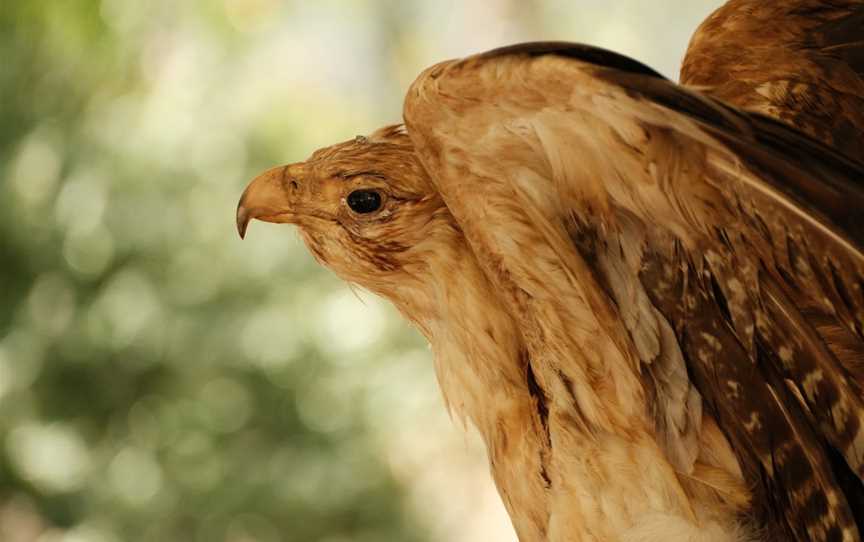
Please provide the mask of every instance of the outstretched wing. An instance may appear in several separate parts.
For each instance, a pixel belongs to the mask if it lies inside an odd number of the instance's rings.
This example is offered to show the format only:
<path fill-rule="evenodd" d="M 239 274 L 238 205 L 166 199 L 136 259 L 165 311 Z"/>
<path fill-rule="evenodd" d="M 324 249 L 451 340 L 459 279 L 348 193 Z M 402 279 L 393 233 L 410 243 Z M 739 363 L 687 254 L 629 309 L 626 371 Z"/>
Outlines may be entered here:
<path fill-rule="evenodd" d="M 695 32 L 682 66 L 681 82 L 738 107 L 771 115 L 841 150 L 851 157 L 864 161 L 864 0 L 787 0 L 772 2 L 761 0 L 731 0 L 711 15 Z"/>
<path fill-rule="evenodd" d="M 622 389 L 599 391 L 617 359 L 631 360 L 627 370 L 642 380 L 659 438 L 671 463 L 682 472 L 693 463 L 700 395 L 734 448 L 746 479 L 754 489 L 754 514 L 785 540 L 860 540 L 864 464 L 864 167 L 766 117 L 744 113 L 671 83 L 640 64 L 610 52 L 571 44 L 549 43 L 517 46 L 432 66 L 415 81 L 406 98 L 404 114 L 408 130 L 423 163 L 512 314 L 521 322 L 526 341 L 558 343 L 559 359 L 570 359 L 589 385 L 574 391 L 583 424 L 602 428 L 627 408 Z M 595 327 L 583 323 L 594 322 L 617 347 L 618 356 L 599 350 Z"/>

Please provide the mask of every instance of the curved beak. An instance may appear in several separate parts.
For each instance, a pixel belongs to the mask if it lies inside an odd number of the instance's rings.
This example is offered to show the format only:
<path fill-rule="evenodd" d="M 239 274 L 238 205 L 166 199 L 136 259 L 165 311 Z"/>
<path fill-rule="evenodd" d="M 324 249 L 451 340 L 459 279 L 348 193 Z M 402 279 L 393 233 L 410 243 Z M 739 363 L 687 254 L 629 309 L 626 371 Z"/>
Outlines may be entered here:
<path fill-rule="evenodd" d="M 249 222 L 253 219 L 257 219 L 269 222 L 283 223 L 294 221 L 295 215 L 292 207 L 289 169 L 288 165 L 271 168 L 253 179 L 244 191 L 238 204 L 236 216 L 237 229 L 241 239 L 245 237 L 245 233 Z"/>

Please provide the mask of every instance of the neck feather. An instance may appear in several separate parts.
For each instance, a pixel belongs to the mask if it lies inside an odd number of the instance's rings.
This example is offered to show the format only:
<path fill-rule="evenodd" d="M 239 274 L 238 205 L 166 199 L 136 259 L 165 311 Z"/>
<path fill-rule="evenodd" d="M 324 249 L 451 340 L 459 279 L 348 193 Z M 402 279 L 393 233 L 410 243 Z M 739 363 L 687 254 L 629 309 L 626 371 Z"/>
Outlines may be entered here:
<path fill-rule="evenodd" d="M 515 323 L 501 302 L 495 289 L 481 269 L 473 253 L 460 236 L 448 242 L 434 242 L 434 257 L 425 258 L 412 272 L 414 280 L 404 285 L 404 291 L 389 296 L 399 310 L 417 326 L 431 344 L 435 358 L 436 373 L 442 393 L 450 411 L 463 420 L 470 420 L 485 437 L 491 437 L 495 429 L 495 421 L 501 413 L 493 409 L 498 405 L 509 405 L 524 385 L 526 369 L 521 337 Z"/>

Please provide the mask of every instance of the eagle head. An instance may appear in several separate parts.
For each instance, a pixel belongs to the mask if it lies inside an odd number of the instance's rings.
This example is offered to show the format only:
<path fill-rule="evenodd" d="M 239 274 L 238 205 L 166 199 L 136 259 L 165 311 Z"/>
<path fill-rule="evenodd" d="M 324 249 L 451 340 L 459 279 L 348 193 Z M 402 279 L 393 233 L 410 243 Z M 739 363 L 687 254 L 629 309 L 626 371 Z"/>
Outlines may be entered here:
<path fill-rule="evenodd" d="M 346 281 L 358 284 L 395 301 L 411 286 L 426 283 L 427 263 L 434 253 L 440 257 L 443 247 L 460 242 L 461 235 L 450 213 L 416 157 L 410 140 L 401 125 L 384 127 L 368 137 L 362 136 L 318 150 L 307 161 L 273 168 L 252 180 L 241 197 L 237 210 L 237 227 L 242 238 L 251 219 L 297 225 L 306 244 L 316 259 Z"/>

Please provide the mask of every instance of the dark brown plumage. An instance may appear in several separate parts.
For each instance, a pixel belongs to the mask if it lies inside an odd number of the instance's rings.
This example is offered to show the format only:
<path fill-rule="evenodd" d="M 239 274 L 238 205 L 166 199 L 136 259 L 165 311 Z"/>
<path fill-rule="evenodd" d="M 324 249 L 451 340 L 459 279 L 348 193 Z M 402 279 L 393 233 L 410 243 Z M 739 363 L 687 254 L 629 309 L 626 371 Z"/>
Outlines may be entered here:
<path fill-rule="evenodd" d="M 709 17 L 694 34 L 681 70 L 681 82 L 728 103 L 777 118 L 859 160 L 864 161 L 864 27 L 864 4 L 859 0 L 800 0 L 790 1 L 732 0 Z"/>
<path fill-rule="evenodd" d="M 817 124 L 863 96 L 864 92 L 820 101 L 838 109 L 828 116 L 776 92 L 756 100 L 719 72 L 762 62 L 761 80 L 748 80 L 751 92 L 791 74 L 788 63 L 771 80 L 770 65 L 759 54 L 739 65 L 727 55 L 727 39 L 741 40 L 738 20 L 764 17 L 763 5 L 733 1 L 706 23 L 703 38 L 695 37 L 684 71 L 710 93 L 781 118 L 782 123 L 672 83 L 637 62 L 604 50 L 562 43 L 526 44 L 432 66 L 421 74 L 405 96 L 405 127 L 392 127 L 317 152 L 306 162 L 272 169 L 252 182 L 241 199 L 237 219 L 242 234 L 250 219 L 297 223 L 314 256 L 341 276 L 389 298 L 433 344 L 439 381 L 451 410 L 475 424 L 487 443 L 493 476 L 521 540 L 731 541 L 768 540 L 860 541 L 864 509 L 864 165 L 855 160 L 857 146 L 839 142 L 840 127 Z M 859 21 L 860 3 L 807 1 L 774 13 L 770 25 L 781 36 L 761 43 L 795 62 L 791 43 L 821 43 L 822 53 L 842 41 L 844 68 L 803 51 L 802 74 L 814 62 L 827 84 L 803 90 L 807 96 L 822 95 L 841 83 L 857 90 L 856 44 L 843 39 Z M 355 192 L 375 191 L 372 207 L 352 207 Z M 693 63 L 701 56 L 707 64 L 714 46 L 718 60 L 697 77 Z M 818 26 L 799 25 L 802 12 L 822 17 Z M 843 153 L 788 126 L 797 123 Z M 849 116 L 851 130 L 864 134 L 864 123 Z"/>

